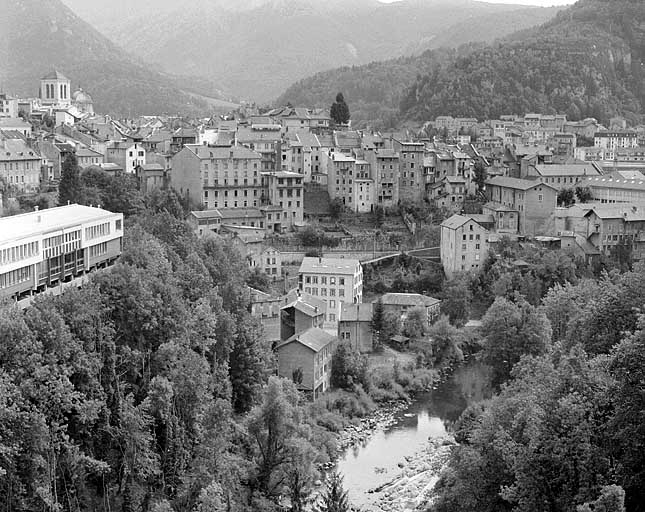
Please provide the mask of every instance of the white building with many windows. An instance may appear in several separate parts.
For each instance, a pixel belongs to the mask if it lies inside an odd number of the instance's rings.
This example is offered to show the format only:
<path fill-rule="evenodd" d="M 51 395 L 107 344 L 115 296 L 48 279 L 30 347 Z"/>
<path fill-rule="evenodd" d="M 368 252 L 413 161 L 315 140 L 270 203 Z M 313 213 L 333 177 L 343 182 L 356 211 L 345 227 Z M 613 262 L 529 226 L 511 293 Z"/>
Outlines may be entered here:
<path fill-rule="evenodd" d="M 65 206 L 0 218 L 0 297 L 20 298 L 72 279 L 100 267 L 106 266 L 118 258 L 122 250 L 123 226 L 123 215 L 98 208 L 73 204 Z"/>
<path fill-rule="evenodd" d="M 359 261 L 354 259 L 344 259 L 305 257 L 299 269 L 299 287 L 301 291 L 323 300 L 327 305 L 327 314 L 325 320 L 325 327 L 336 327 L 339 320 L 342 303 L 355 304 L 362 304 L 363 278 L 362 266 Z"/>

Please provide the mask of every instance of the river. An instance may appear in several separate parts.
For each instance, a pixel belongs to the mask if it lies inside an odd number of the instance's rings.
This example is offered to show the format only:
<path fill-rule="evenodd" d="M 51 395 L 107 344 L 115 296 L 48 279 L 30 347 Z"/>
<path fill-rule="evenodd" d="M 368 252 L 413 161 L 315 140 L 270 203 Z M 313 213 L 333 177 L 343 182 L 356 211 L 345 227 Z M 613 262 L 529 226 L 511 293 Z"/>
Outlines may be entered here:
<path fill-rule="evenodd" d="M 368 491 L 391 480 L 401 470 L 399 464 L 405 463 L 405 457 L 410 457 L 419 452 L 427 445 L 429 438 L 441 438 L 449 432 L 463 410 L 469 405 L 489 397 L 491 393 L 489 368 L 477 363 L 472 363 L 457 369 L 449 379 L 435 390 L 417 396 L 413 403 L 396 417 L 396 423 L 384 431 L 377 432 L 362 445 L 349 450 L 338 462 L 338 469 L 344 478 L 344 485 L 348 492 L 351 504 L 361 506 L 370 504 L 373 497 Z"/>

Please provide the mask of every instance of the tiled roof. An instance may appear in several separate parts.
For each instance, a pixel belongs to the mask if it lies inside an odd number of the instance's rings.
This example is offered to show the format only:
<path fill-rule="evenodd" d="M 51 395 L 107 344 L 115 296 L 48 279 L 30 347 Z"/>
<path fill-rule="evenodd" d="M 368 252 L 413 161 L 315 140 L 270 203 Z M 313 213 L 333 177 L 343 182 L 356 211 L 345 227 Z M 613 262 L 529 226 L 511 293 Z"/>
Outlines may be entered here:
<path fill-rule="evenodd" d="M 78 148 L 77 150 L 76 148 L 76 153 L 77 157 L 102 157 L 104 156 L 100 153 L 91 149 L 87 148 Z"/>
<path fill-rule="evenodd" d="M 198 219 L 208 219 L 221 218 L 222 216 L 218 209 L 212 209 L 214 210 L 192 211 L 191 210 L 191 215 Z"/>
<path fill-rule="evenodd" d="M 300 292 L 300 294 L 295 296 L 295 299 L 291 294 L 288 296 L 294 298 L 289 303 L 281 308 L 282 309 L 294 308 L 309 316 L 316 316 L 327 313 L 327 304 L 322 300 L 312 296 L 312 295 Z"/>
<path fill-rule="evenodd" d="M 263 218 L 264 216 L 259 209 L 255 208 L 242 208 L 219 208 L 218 210 L 224 220 L 229 219 L 236 219 L 249 217 L 258 218 Z"/>
<path fill-rule="evenodd" d="M 24 140 L 20 139 L 0 139 L 0 161 L 18 161 L 40 159 L 40 155 L 26 144 Z"/>
<path fill-rule="evenodd" d="M 184 146 L 186 148 L 196 155 L 201 159 L 254 159 L 260 160 L 262 158 L 260 154 L 243 146 L 207 146 L 196 144 L 189 144 Z"/>
<path fill-rule="evenodd" d="M 586 163 L 584 164 L 575 164 L 553 165 L 535 165 L 533 166 L 541 176 L 597 176 L 601 173 L 596 169 L 592 163 Z"/>
<path fill-rule="evenodd" d="M 507 188 L 524 191 L 529 190 L 538 186 L 545 186 L 553 189 L 554 187 L 545 183 L 538 181 L 520 179 L 516 178 L 506 177 L 495 177 L 491 179 L 486 181 L 486 185 L 499 186 L 505 188 Z"/>
<path fill-rule="evenodd" d="M 283 347 L 293 342 L 297 342 L 317 353 L 325 347 L 335 341 L 337 337 L 330 334 L 319 328 L 311 328 L 295 335 L 280 344 L 276 347 L 278 351 Z"/>
<path fill-rule="evenodd" d="M 438 299 L 420 294 L 408 293 L 387 293 L 381 297 L 381 301 L 385 305 L 413 306 L 426 307 L 438 304 L 442 301 Z"/>
<path fill-rule="evenodd" d="M 457 229 L 470 220 L 469 218 L 458 214 L 456 214 L 442 222 L 441 227 L 445 227 L 451 229 Z"/>
<path fill-rule="evenodd" d="M 593 209 L 588 212 L 585 216 L 590 216 L 592 212 L 602 219 L 613 219 L 622 218 L 628 222 L 645 221 L 645 210 L 643 206 L 627 203 L 617 203 L 613 204 L 598 204 L 593 206 Z"/>

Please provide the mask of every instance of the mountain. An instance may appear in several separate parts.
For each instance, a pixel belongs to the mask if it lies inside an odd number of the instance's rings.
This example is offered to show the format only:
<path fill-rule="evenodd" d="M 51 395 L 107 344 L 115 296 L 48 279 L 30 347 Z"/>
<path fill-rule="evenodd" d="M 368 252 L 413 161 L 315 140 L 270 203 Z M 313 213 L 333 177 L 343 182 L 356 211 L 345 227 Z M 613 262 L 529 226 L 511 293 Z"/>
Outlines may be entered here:
<path fill-rule="evenodd" d="M 645 100 L 645 2 L 632 0 L 581 0 L 538 29 L 529 30 L 501 43 L 474 49 L 459 56 L 452 62 L 425 72 L 412 83 L 401 103 L 402 116 L 409 119 L 426 120 L 444 114 L 485 118 L 495 118 L 504 113 L 542 112 L 565 113 L 570 118 L 594 117 L 604 122 L 616 115 L 624 116 L 634 123 L 641 122 Z"/>
<path fill-rule="evenodd" d="M 494 28 L 482 31 L 472 30 L 472 23 L 478 19 L 488 20 L 502 18 L 519 9 L 510 5 L 493 4 L 471 0 L 408 0 L 387 4 L 374 0 L 255 0 L 251 2 L 231 0 L 196 0 L 188 3 L 150 0 L 64 0 L 114 42 L 148 62 L 153 62 L 169 73 L 204 77 L 241 98 L 265 102 L 272 100 L 291 83 L 320 71 L 346 65 L 357 65 L 394 58 L 425 50 L 434 41 L 451 40 L 446 28 L 464 22 L 454 35 L 455 42 L 472 41 L 470 34 L 485 38 L 508 34 L 510 29 L 501 34 Z M 546 10 L 525 10 L 527 17 L 535 16 L 535 25 L 544 22 Z M 512 18 L 505 27 L 510 27 L 516 22 Z M 520 28 L 531 25 L 523 21 Z"/>
<path fill-rule="evenodd" d="M 209 108 L 207 102 L 195 95 L 184 91 L 188 87 L 191 93 L 200 93 L 208 96 L 215 95 L 215 88 L 204 80 L 198 81 L 178 78 L 157 71 L 133 58 L 76 15 L 59 0 L 0 0 L 0 87 L 6 92 L 23 96 L 38 96 L 39 79 L 54 68 L 62 72 L 72 80 L 72 89 L 81 86 L 92 95 L 96 111 L 122 115 L 164 113 L 188 113 Z"/>
<path fill-rule="evenodd" d="M 645 55 L 645 2 L 633 0 L 580 0 L 577 4 L 559 12 L 553 19 L 538 27 L 518 32 L 492 44 L 473 43 L 454 49 L 429 50 L 416 57 L 373 63 L 366 66 L 346 67 L 314 75 L 291 86 L 278 100 L 279 105 L 287 103 L 317 106 L 329 106 L 337 92 L 342 90 L 357 125 L 369 125 L 376 128 L 389 128 L 406 121 L 421 122 L 443 115 L 495 118 L 503 114 L 537 111 L 564 113 L 572 120 L 593 116 L 605 122 L 614 115 L 623 115 L 635 123 L 641 120 L 645 103 L 645 84 L 643 66 Z"/>

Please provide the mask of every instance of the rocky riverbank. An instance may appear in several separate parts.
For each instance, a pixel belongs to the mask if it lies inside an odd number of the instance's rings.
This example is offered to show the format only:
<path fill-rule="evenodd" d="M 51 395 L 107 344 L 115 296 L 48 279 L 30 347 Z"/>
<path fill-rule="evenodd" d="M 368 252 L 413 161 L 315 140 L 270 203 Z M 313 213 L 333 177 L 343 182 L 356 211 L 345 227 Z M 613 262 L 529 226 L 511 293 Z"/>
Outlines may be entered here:
<path fill-rule="evenodd" d="M 373 496 L 370 503 L 357 510 L 364 512 L 404 512 L 425 511 L 431 503 L 434 493 L 434 487 L 444 466 L 447 462 L 452 448 L 456 443 L 452 437 L 447 437 L 430 439 L 427 446 L 421 451 L 399 463 L 401 470 L 393 479 L 382 485 L 368 491 Z"/>
<path fill-rule="evenodd" d="M 362 419 L 358 425 L 352 425 L 340 431 L 337 438 L 338 449 L 339 457 L 348 449 L 367 442 L 372 435 L 376 432 L 387 428 L 395 423 L 397 414 L 398 414 L 409 406 L 409 402 L 400 400 L 390 402 L 380 407 L 368 416 Z"/>

